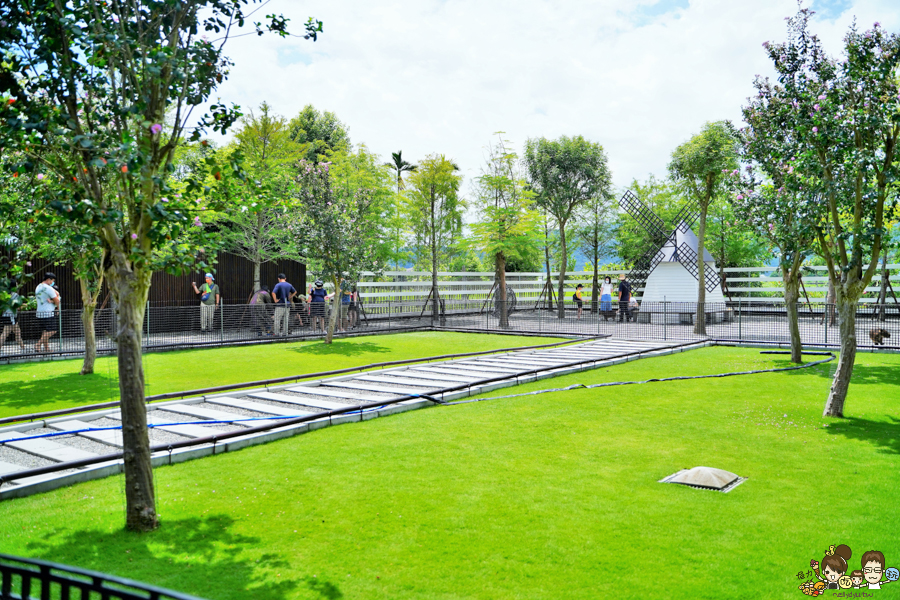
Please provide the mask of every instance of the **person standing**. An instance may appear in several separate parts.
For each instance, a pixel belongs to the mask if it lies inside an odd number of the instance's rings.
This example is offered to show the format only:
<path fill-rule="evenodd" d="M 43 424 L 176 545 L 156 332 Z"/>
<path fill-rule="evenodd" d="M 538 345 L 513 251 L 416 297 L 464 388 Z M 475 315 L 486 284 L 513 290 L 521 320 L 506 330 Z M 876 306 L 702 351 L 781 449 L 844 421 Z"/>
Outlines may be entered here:
<path fill-rule="evenodd" d="M 215 312 L 220 300 L 220 292 L 219 287 L 214 281 L 214 276 L 210 273 L 205 273 L 205 282 L 199 289 L 194 281 L 192 284 L 195 293 L 200 295 L 201 303 L 201 328 L 202 332 L 213 331 L 215 322 Z"/>
<path fill-rule="evenodd" d="M 276 306 L 274 320 L 274 332 L 276 336 L 287 336 L 290 328 L 290 314 L 291 302 L 297 291 L 291 284 L 286 281 L 286 276 L 283 272 L 277 275 L 278 281 L 271 294 Z"/>
<path fill-rule="evenodd" d="M 583 290 L 584 286 L 581 284 L 576 285 L 576 290 L 573 296 L 573 299 L 577 308 L 577 312 L 576 319 L 582 319 L 583 303 Z"/>
<path fill-rule="evenodd" d="M 268 335 L 272 332 L 269 325 L 273 318 L 269 309 L 268 304 L 273 304 L 273 299 L 267 285 L 261 285 L 259 290 L 254 293 L 250 301 L 253 320 L 253 324 L 258 336 Z"/>
<path fill-rule="evenodd" d="M 350 324 L 349 320 L 350 316 L 350 308 L 353 298 L 353 291 L 348 281 L 342 278 L 340 286 L 341 295 L 340 304 L 340 308 L 341 312 L 340 317 L 340 330 L 343 331 L 349 329 Z"/>
<path fill-rule="evenodd" d="M 38 304 L 36 315 L 39 329 L 41 335 L 35 347 L 35 352 L 50 352 L 49 339 L 59 331 L 59 322 L 55 313 L 60 304 L 60 295 L 54 286 L 56 276 L 51 272 L 47 272 L 43 281 L 36 287 L 35 296 Z"/>
<path fill-rule="evenodd" d="M 320 319 L 322 326 L 322 332 L 326 333 L 326 316 L 325 301 L 327 296 L 327 292 L 324 288 L 324 283 L 320 280 L 316 280 L 313 287 L 310 288 L 309 295 L 310 310 L 312 318 L 312 330 L 314 334 Z"/>
<path fill-rule="evenodd" d="M 607 313 L 612 310 L 611 301 L 611 296 L 613 289 L 613 285 L 609 276 L 606 276 L 603 283 L 601 285 L 601 289 L 600 308 L 601 312 Z"/>
<path fill-rule="evenodd" d="M 351 299 L 349 307 L 349 324 L 351 329 L 358 327 L 359 317 L 359 302 L 360 300 L 358 291 L 356 286 L 354 285 L 351 290 Z"/>
<path fill-rule="evenodd" d="M 10 335 L 15 335 L 15 339 L 22 351 L 25 351 L 25 346 L 21 334 L 21 329 L 17 322 L 17 311 L 19 295 L 14 292 L 11 294 L 10 303 L 11 307 L 4 311 L 0 317 L 0 323 L 3 327 L 2 335 L 0 333 L 0 350 L 7 339 Z"/>
<path fill-rule="evenodd" d="M 619 281 L 618 291 L 619 295 L 619 321 L 623 323 L 626 319 L 630 321 L 628 310 L 632 292 L 630 284 L 626 281 L 625 274 L 619 274 Z"/>

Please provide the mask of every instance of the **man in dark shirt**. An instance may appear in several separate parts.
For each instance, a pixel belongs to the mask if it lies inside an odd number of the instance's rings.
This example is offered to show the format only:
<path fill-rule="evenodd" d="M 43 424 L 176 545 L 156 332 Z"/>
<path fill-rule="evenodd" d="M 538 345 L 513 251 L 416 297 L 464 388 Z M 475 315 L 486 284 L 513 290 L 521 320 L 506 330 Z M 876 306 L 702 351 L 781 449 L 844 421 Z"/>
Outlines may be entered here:
<path fill-rule="evenodd" d="M 267 285 L 261 285 L 259 289 L 252 295 L 250 301 L 253 320 L 253 324 L 258 336 L 271 335 L 271 330 L 270 323 L 273 319 L 272 312 L 268 304 L 275 303 Z"/>
<path fill-rule="evenodd" d="M 290 310 L 291 302 L 297 291 L 291 284 L 286 281 L 286 277 L 282 272 L 278 276 L 279 283 L 275 286 L 272 292 L 272 297 L 276 305 L 275 311 L 274 328 L 275 335 L 282 335 L 286 336 L 289 332 L 290 320 Z"/>
<path fill-rule="evenodd" d="M 629 302 L 631 297 L 631 286 L 626 280 L 624 274 L 619 274 L 619 281 L 618 291 L 619 295 L 619 321 L 624 322 L 626 318 L 630 321 L 631 320 L 628 311 Z"/>

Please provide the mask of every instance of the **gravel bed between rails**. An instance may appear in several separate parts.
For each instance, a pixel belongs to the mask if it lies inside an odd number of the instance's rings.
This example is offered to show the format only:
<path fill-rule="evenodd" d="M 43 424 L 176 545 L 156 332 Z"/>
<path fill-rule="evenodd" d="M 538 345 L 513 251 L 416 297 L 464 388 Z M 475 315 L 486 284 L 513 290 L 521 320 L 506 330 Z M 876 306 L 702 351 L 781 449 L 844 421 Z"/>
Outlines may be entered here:
<path fill-rule="evenodd" d="M 159 418 L 170 421 L 174 424 L 179 423 L 201 423 L 204 419 L 178 413 L 170 412 L 163 410 L 155 410 L 151 413 Z M 245 427 L 238 425 L 216 424 L 214 425 L 201 425 L 211 430 L 211 434 L 215 432 L 229 432 L 243 430 Z"/>
<path fill-rule="evenodd" d="M 150 428 L 148 431 L 151 445 L 176 443 L 191 439 L 187 437 L 154 428 Z M 97 427 L 121 427 L 121 421 L 109 418 L 101 418 L 91 422 L 92 426 Z"/>
<path fill-rule="evenodd" d="M 15 465 L 20 465 L 25 469 L 38 468 L 58 464 L 53 461 L 30 454 L 4 445 L 0 445 L 0 461 L 9 463 Z"/>
<path fill-rule="evenodd" d="M 205 402 L 203 402 L 192 405 L 198 408 L 214 410 L 235 415 L 235 417 L 246 418 L 263 417 L 272 416 L 271 414 L 248 410 L 236 407 Z"/>
<path fill-rule="evenodd" d="M 264 405 L 268 405 L 282 409 L 294 411 L 298 413 L 309 413 L 314 414 L 326 412 L 325 410 L 312 407 L 300 406 L 295 404 L 276 401 L 265 399 L 251 397 L 247 399 L 255 403 Z M 265 416 L 273 416 L 271 415 L 262 415 Z"/>
<path fill-rule="evenodd" d="M 111 454 L 121 449 L 121 447 L 110 445 L 83 437 L 76 434 L 71 435 L 57 436 L 45 439 L 50 441 L 89 452 L 97 455 L 101 455 Z M 59 433 L 60 430 L 49 428 L 39 428 L 27 431 L 27 435 L 39 435 L 53 433 Z"/>

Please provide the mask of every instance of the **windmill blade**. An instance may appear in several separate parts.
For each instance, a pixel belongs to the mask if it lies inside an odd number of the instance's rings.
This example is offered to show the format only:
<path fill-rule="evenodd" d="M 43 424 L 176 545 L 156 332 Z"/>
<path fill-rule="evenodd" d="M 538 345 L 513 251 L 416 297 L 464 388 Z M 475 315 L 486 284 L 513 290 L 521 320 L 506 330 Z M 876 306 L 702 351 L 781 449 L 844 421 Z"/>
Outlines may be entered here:
<path fill-rule="evenodd" d="M 663 245 L 669 236 L 666 230 L 665 223 L 630 191 L 626 191 L 621 198 L 619 202 L 620 207 L 631 216 L 649 233 L 652 240 L 660 246 Z"/>
<path fill-rule="evenodd" d="M 682 233 L 686 233 L 701 214 L 696 201 L 691 199 L 681 208 L 675 217 L 674 221 L 676 224 L 676 228 Z"/>
<path fill-rule="evenodd" d="M 646 253 L 636 260 L 631 270 L 626 276 L 626 280 L 631 284 L 632 290 L 632 294 L 637 294 L 638 290 L 644 287 L 650 274 L 662 260 L 664 255 L 662 251 L 663 245 L 651 247 Z"/>
<path fill-rule="evenodd" d="M 683 243 L 677 247 L 677 256 L 678 260 L 681 264 L 695 279 L 699 281 L 697 265 L 698 257 L 697 253 L 687 243 Z M 720 283 L 720 279 L 718 273 L 707 264 L 704 263 L 705 287 L 708 292 L 713 291 Z"/>

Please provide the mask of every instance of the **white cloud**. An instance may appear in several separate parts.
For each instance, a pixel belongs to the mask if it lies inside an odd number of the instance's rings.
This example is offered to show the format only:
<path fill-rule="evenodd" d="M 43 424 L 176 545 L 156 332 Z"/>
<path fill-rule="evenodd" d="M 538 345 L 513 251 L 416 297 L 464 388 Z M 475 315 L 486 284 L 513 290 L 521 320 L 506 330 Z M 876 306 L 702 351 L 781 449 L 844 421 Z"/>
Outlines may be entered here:
<path fill-rule="evenodd" d="M 670 153 L 709 120 L 740 120 L 740 107 L 751 92 L 754 75 L 770 73 L 761 43 L 785 38 L 785 17 L 796 13 L 795 0 L 661 0 L 569 2 L 530 0 L 416 0 L 373 3 L 361 0 L 299 2 L 295 0 L 273 0 L 258 14 L 278 12 L 290 17 L 297 33 L 309 15 L 323 20 L 325 30 L 316 43 L 296 38 L 246 36 L 230 41 L 226 52 L 235 62 L 230 78 L 219 88 L 219 98 L 251 108 L 266 100 L 280 114 L 291 117 L 308 103 L 334 112 L 348 125 L 353 142 L 363 142 L 384 157 L 400 149 L 410 161 L 437 151 L 455 159 L 469 179 L 479 173 L 483 147 L 499 129 L 520 149 L 527 137 L 580 134 L 605 146 L 616 184 L 622 186 L 651 172 L 663 176 Z M 821 0 L 823 11 L 814 26 L 831 52 L 839 53 L 841 39 L 855 14 L 861 27 L 869 27 L 876 20 L 891 31 L 900 30 L 900 9 L 895 0 Z"/>

